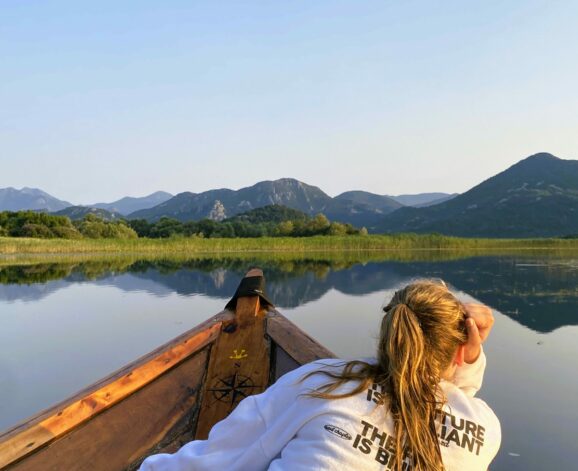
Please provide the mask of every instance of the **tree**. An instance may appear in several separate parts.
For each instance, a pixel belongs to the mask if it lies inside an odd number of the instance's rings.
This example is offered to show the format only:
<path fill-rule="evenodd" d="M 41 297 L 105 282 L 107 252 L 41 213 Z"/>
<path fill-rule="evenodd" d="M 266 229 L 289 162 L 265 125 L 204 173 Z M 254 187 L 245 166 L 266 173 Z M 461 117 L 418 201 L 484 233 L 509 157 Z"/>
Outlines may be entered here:
<path fill-rule="evenodd" d="M 75 237 L 80 237 L 72 224 L 69 218 L 62 216 L 57 216 L 31 211 L 20 211 L 14 212 L 8 211 L 0 212 L 0 235 L 16 237 L 28 237 L 49 238 L 62 237 L 66 238 Z"/>
<path fill-rule="evenodd" d="M 87 214 L 81 222 L 77 223 L 77 228 L 84 237 L 96 239 L 103 238 L 133 239 L 138 237 L 137 233 L 123 221 L 111 222 L 113 221 L 106 221 L 93 214 Z"/>
<path fill-rule="evenodd" d="M 58 226 L 53 228 L 52 231 L 55 237 L 67 239 L 82 239 L 82 235 L 71 223 L 71 226 Z"/>
<path fill-rule="evenodd" d="M 137 233 L 139 237 L 150 237 L 151 232 L 153 225 L 144 219 L 136 219 L 128 221 L 128 225 Z"/>
<path fill-rule="evenodd" d="M 53 232 L 47 226 L 40 224 L 31 223 L 27 223 L 22 226 L 19 232 L 20 237 L 43 238 L 54 238 L 55 236 Z"/>
<path fill-rule="evenodd" d="M 327 234 L 330 224 L 330 222 L 326 216 L 320 213 L 305 223 L 304 233 L 301 235 L 309 236 Z"/>
<path fill-rule="evenodd" d="M 233 238 L 235 237 L 235 230 L 232 223 L 221 223 L 221 224 L 220 223 L 214 232 L 213 231 L 212 237 Z"/>
<path fill-rule="evenodd" d="M 198 222 L 199 233 L 208 238 L 213 237 L 213 235 L 217 230 L 219 223 L 213 220 L 208 219 L 204 219 Z"/>
<path fill-rule="evenodd" d="M 279 223 L 276 228 L 276 231 L 279 236 L 290 236 L 293 234 L 294 228 L 294 224 L 292 221 L 288 220 L 289 221 L 284 221 Z"/>
<path fill-rule="evenodd" d="M 183 224 L 179 221 L 175 219 L 166 217 L 162 217 L 158 222 L 151 227 L 150 237 L 157 238 L 165 238 L 170 237 L 174 235 L 178 235 L 183 234 L 184 231 Z"/>
<path fill-rule="evenodd" d="M 114 228 L 113 237 L 123 239 L 134 239 L 138 238 L 138 234 L 122 220 L 114 223 L 113 222 L 109 223 L 110 227 Z"/>
<path fill-rule="evenodd" d="M 199 226 L 196 221 L 188 221 L 184 223 L 183 224 L 183 235 L 188 237 L 193 236 L 199 236 L 200 231 Z"/>
<path fill-rule="evenodd" d="M 341 223 L 337 222 L 331 222 L 330 226 L 328 231 L 329 235 L 336 236 L 343 236 L 347 234 L 347 229 L 345 225 Z"/>

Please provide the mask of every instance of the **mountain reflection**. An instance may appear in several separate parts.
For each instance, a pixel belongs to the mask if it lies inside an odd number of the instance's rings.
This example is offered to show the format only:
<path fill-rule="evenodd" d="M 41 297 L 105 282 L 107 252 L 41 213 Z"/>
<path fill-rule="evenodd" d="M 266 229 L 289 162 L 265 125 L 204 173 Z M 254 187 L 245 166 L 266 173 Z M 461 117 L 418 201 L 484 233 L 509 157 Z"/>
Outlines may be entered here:
<path fill-rule="evenodd" d="M 422 261 L 370 261 L 350 259 L 333 260 L 316 257 L 295 259 L 208 258 L 187 260 L 120 260 L 49 263 L 26 265 L 11 265 L 0 267 L 0 301 L 38 301 L 56 291 L 77 283 L 89 283 L 112 286 L 125 291 L 144 291 L 155 296 L 165 296 L 175 293 L 185 296 L 200 295 L 226 300 L 232 295 L 244 273 L 252 266 L 262 266 L 267 280 L 267 290 L 270 297 L 280 308 L 292 308 L 318 299 L 333 288 L 352 297 L 392 289 L 419 277 L 441 278 L 458 289 L 489 305 L 523 325 L 537 332 L 549 332 L 561 326 L 578 324 L 578 288 L 576 284 L 578 260 L 569 258 L 494 256 L 483 256 L 439 261 L 435 257 Z"/>

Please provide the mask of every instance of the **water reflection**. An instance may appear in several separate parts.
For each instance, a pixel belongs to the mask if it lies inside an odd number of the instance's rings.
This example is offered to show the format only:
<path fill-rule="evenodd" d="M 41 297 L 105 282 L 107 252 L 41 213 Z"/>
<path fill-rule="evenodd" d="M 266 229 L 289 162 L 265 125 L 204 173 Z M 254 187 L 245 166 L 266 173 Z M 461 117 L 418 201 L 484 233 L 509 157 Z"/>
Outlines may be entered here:
<path fill-rule="evenodd" d="M 496 328 L 486 346 L 489 361 L 481 397 L 490 403 L 502 421 L 503 444 L 492 470 L 548 469 L 554 463 L 561 469 L 571 469 L 577 458 L 572 439 L 577 434 L 578 410 L 575 406 L 578 389 L 578 377 L 572 374 L 578 349 L 576 341 L 578 318 L 578 256 L 551 254 L 473 256 L 457 253 L 409 253 L 379 254 L 341 254 L 335 258 L 324 254 L 262 256 L 153 259 L 124 258 L 7 263 L 0 259 L 0 431 L 46 407 L 61 400 L 197 324 L 222 308 L 249 266 L 261 266 L 265 272 L 269 294 L 283 312 L 312 336 L 344 358 L 373 355 L 373 340 L 381 314 L 378 306 L 397 289 L 416 277 L 444 278 L 465 298 L 483 302 L 496 309 Z"/>
<path fill-rule="evenodd" d="M 534 257 L 501 257 L 491 256 L 439 261 L 371 261 L 363 263 L 352 260 L 312 258 L 299 258 L 286 260 L 222 258 L 143 260 L 131 261 L 121 260 L 48 263 L 29 265 L 11 265 L 0 267 L 0 301 L 39 301 L 59 290 L 78 283 L 112 286 L 127 292 L 143 292 L 160 297 L 175 293 L 182 296 L 202 295 L 218 299 L 226 299 L 233 293 L 247 268 L 254 265 L 262 267 L 266 274 L 269 295 L 280 308 L 293 308 L 319 299 L 332 289 L 353 296 L 361 296 L 392 288 L 417 277 L 438 277 L 500 311 L 517 322 L 538 332 L 549 332 L 565 325 L 577 325 L 578 286 L 576 282 L 578 259 L 569 259 Z"/>

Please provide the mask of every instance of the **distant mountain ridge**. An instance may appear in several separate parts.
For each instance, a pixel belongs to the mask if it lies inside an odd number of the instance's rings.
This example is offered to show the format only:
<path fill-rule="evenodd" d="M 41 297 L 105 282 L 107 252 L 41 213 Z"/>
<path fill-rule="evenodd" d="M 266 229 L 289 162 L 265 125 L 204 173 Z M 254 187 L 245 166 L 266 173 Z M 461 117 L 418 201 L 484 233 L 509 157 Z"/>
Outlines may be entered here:
<path fill-rule="evenodd" d="M 184 192 L 172 197 L 170 193 L 159 191 L 143 197 L 125 197 L 110 203 L 97 203 L 89 205 L 75 205 L 55 198 L 40 190 L 25 189 L 21 190 L 8 189 L 0 190 L 0 194 L 19 195 L 20 204 L 9 203 L 9 198 L 5 198 L 6 205 L 0 199 L 0 210 L 40 210 L 67 216 L 73 219 L 81 219 L 87 214 L 95 214 L 109 220 L 125 217 L 133 219 L 143 218 L 153 222 L 165 216 L 184 221 L 208 218 L 219 221 L 258 208 L 270 205 L 280 205 L 305 213 L 310 216 L 322 212 L 331 220 L 353 224 L 358 227 L 364 226 L 370 228 L 380 221 L 382 217 L 403 206 L 392 197 L 361 191 L 349 191 L 332 198 L 317 187 L 289 178 L 285 178 L 274 181 L 264 181 L 240 190 L 218 189 L 200 193 Z M 441 195 L 451 196 L 443 193 L 432 193 L 424 196 L 415 194 L 416 201 L 429 201 Z M 33 199 L 28 194 L 35 191 Z"/>
<path fill-rule="evenodd" d="M 564 160 L 547 153 L 539 153 L 522 160 L 504 171 L 490 178 L 464 193 L 448 201 L 427 208 L 412 208 L 406 207 L 386 216 L 375 229 L 380 232 L 413 232 L 422 233 L 439 232 L 447 235 L 487 237 L 550 237 L 578 233 L 578 160 Z"/>
<path fill-rule="evenodd" d="M 269 205 L 280 205 L 312 215 L 323 212 L 330 220 L 348 223 L 358 226 L 372 227 L 384 216 L 404 206 L 390 197 L 362 191 L 349 191 L 332 198 L 319 188 L 290 178 L 283 178 L 275 181 L 264 181 L 239 190 L 219 189 L 198 193 L 187 192 L 181 193 L 153 208 L 137 211 L 128 215 L 129 219 L 145 219 L 152 222 L 158 221 L 162 217 L 171 217 L 183 222 L 207 218 L 220 221 L 250 210 Z M 443 193 L 431 197 L 435 200 L 440 195 L 451 196 Z M 422 201 L 428 201 L 425 196 Z"/>
<path fill-rule="evenodd" d="M 151 208 L 168 200 L 174 196 L 168 192 L 158 191 L 143 197 L 124 197 L 111 203 L 97 203 L 86 206 L 107 210 L 113 213 L 119 213 L 125 216 L 136 211 Z"/>
<path fill-rule="evenodd" d="M 0 189 L 0 211 L 34 210 L 57 211 L 72 205 L 71 203 L 58 199 L 39 189 L 24 187 L 19 190 L 11 187 Z"/>
<path fill-rule="evenodd" d="M 436 192 L 438 193 L 424 193 L 415 195 L 407 194 L 395 196 L 390 197 L 404 206 L 421 207 L 431 206 L 435 204 L 439 204 L 448 200 L 452 199 L 459 195 L 456 193 L 450 194 L 442 193 Z"/>
<path fill-rule="evenodd" d="M 406 205 L 395 200 L 395 198 L 385 195 L 379 195 L 364 191 L 347 191 L 335 197 L 336 200 L 351 201 L 360 204 L 364 204 L 373 207 L 382 212 L 390 212 Z"/>
<path fill-rule="evenodd" d="M 548 153 L 539 153 L 524 159 L 459 195 L 432 193 L 392 197 L 363 191 L 347 191 L 333 198 L 319 188 L 291 178 L 260 182 L 240 190 L 216 189 L 199 193 L 185 192 L 172 197 L 168 193 L 158 192 L 143 198 L 125 198 L 105 206 L 119 206 L 123 203 L 125 212 L 131 204 L 154 204 L 155 198 L 165 200 L 152 207 L 138 210 L 124 216 L 131 219 L 145 219 L 153 223 L 164 217 L 174 218 L 183 222 L 208 218 L 218 222 L 264 206 L 279 205 L 312 216 L 321 212 L 331 220 L 366 228 L 373 233 L 399 233 L 404 232 L 427 233 L 437 232 L 442 234 L 466 237 L 506 237 L 515 238 L 564 236 L 578 233 L 578 160 L 562 160 Z M 40 190 L 8 188 L 0 191 L 0 210 L 26 209 L 24 203 L 40 210 L 56 206 L 59 212 L 69 203 L 58 200 Z M 72 208 L 64 213 L 73 218 L 94 210 L 83 208 Z M 106 218 L 116 218 L 118 213 L 113 213 Z"/>
<path fill-rule="evenodd" d="M 331 220 L 353 224 L 354 226 L 371 228 L 385 215 L 390 213 L 404 206 L 387 195 L 380 195 L 364 191 L 348 191 L 337 196 L 328 204 L 323 213 Z"/>
<path fill-rule="evenodd" d="M 149 209 L 133 212 L 128 217 L 132 219 L 142 218 L 154 222 L 165 216 L 171 217 L 181 221 L 196 220 L 207 218 L 219 221 L 256 208 L 271 205 L 280 205 L 299 210 L 309 214 L 321 212 L 333 199 L 318 188 L 293 179 L 285 178 L 274 181 L 264 181 L 239 190 L 222 189 L 210 190 L 199 194 L 188 192 L 181 193 L 167 201 Z"/>

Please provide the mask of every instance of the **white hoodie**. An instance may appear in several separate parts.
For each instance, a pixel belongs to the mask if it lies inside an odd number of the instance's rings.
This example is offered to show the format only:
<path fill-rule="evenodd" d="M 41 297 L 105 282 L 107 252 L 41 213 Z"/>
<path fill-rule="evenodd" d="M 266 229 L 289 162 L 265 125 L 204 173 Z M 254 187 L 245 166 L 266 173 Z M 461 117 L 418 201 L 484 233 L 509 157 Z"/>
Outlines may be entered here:
<path fill-rule="evenodd" d="M 209 470 L 246 471 L 270 470 L 274 471 L 329 470 L 389 470 L 394 452 L 393 422 L 383 404 L 385 396 L 377 385 L 357 395 L 344 399 L 326 400 L 307 397 L 303 395 L 328 382 L 326 375 L 314 375 L 302 381 L 304 374 L 324 368 L 338 368 L 343 364 L 343 360 L 329 359 L 307 364 L 283 376 L 263 393 L 245 398 L 228 417 L 214 426 L 207 440 L 190 442 L 174 454 L 160 454 L 149 457 L 142 463 L 140 471 L 186 471 Z M 486 361 L 483 351 L 477 361 L 458 368 L 452 382 L 442 380 L 441 387 L 448 400 L 438 418 L 441 423 L 439 434 L 442 456 L 446 471 L 462 470 L 486 470 L 499 449 L 501 438 L 500 422 L 485 402 L 473 396 L 481 386 Z M 347 384 L 336 392 L 348 391 Z M 404 471 L 412 468 L 405 462 Z"/>

